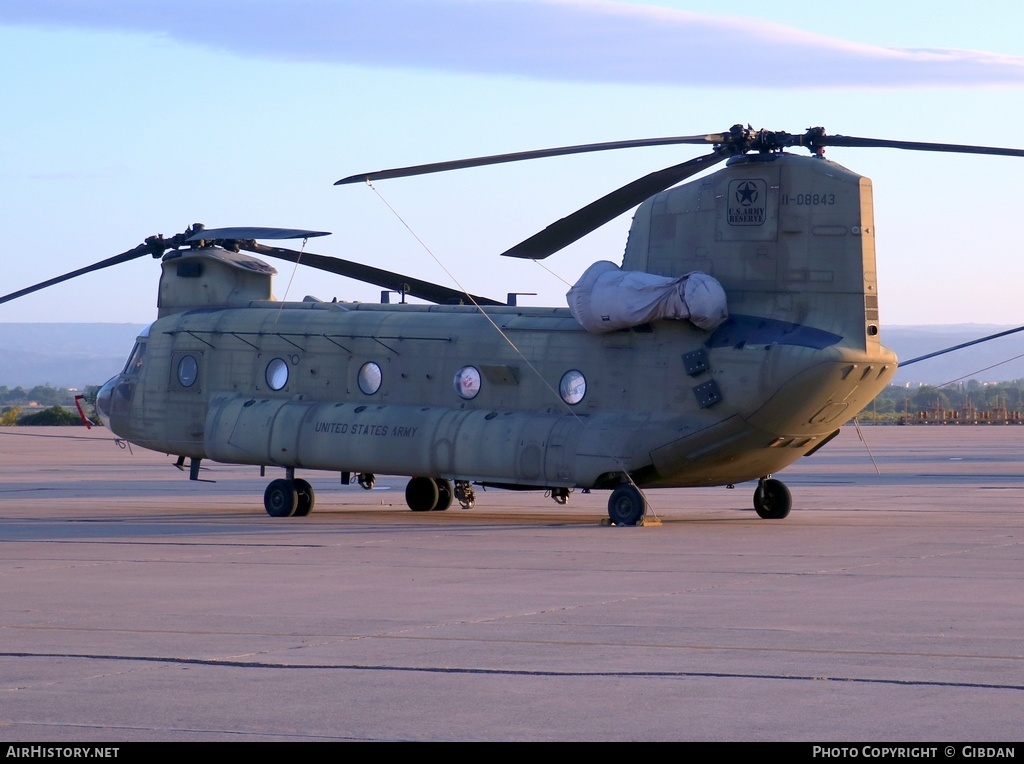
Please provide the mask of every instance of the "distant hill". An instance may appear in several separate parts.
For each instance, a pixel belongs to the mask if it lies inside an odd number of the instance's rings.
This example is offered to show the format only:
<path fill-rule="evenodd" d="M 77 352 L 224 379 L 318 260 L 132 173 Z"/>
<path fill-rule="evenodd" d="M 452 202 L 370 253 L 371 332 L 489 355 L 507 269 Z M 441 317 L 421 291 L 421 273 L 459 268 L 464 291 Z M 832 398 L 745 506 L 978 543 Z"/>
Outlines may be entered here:
<path fill-rule="evenodd" d="M 141 324 L 32 324 L 0 323 L 0 385 L 28 387 L 43 384 L 59 387 L 81 387 L 101 384 L 121 369 L 139 332 L 145 327 Z M 1024 357 L 1003 364 L 1008 359 L 1024 354 L 1024 332 L 989 343 L 915 364 L 896 372 L 896 384 L 941 384 L 965 376 L 983 381 L 1007 381 L 1024 378 Z M 943 348 L 959 344 L 1013 327 L 976 324 L 929 326 L 882 326 L 882 341 L 905 361 Z"/>
<path fill-rule="evenodd" d="M 84 388 L 89 385 L 101 385 L 123 367 L 136 338 L 145 325 L 141 324 L 112 324 L 94 323 L 72 324 L 48 323 L 0 323 L 0 386 L 29 388 L 36 385 L 47 384 L 56 387 Z"/>

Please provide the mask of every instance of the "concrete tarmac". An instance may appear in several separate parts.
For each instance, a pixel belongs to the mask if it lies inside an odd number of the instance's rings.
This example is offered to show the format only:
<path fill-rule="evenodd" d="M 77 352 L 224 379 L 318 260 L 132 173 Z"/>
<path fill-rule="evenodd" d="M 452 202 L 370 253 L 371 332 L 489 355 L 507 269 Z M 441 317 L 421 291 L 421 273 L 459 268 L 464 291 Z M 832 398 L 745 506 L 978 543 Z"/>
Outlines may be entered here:
<path fill-rule="evenodd" d="M 443 741 L 654 740 L 1007 742 L 1020 739 L 1024 707 L 1024 427 L 863 427 L 870 453 L 850 426 L 822 451 L 778 475 L 793 490 L 794 510 L 786 521 L 761 521 L 751 509 L 752 487 L 649 491 L 660 526 L 633 528 L 602 527 L 608 493 L 574 493 L 564 508 L 539 494 L 479 490 L 475 509 L 412 514 L 404 505 L 404 480 L 382 478 L 370 493 L 326 473 L 303 473 L 317 491 L 317 507 L 308 518 L 272 519 L 261 508 L 265 479 L 256 468 L 213 464 L 193 483 L 165 455 L 119 448 L 104 429 L 0 428 L 0 733 L 2 741 Z"/>

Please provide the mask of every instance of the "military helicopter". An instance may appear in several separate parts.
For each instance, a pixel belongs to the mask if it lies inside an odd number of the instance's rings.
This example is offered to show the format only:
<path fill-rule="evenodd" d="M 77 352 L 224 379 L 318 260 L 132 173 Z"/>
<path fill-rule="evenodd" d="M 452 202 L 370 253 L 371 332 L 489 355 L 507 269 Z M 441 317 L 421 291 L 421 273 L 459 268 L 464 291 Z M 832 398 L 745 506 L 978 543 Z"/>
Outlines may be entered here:
<path fill-rule="evenodd" d="M 574 489 L 608 490 L 608 523 L 627 526 L 644 522 L 647 488 L 728 485 L 757 480 L 752 505 L 762 519 L 785 519 L 793 506 L 789 489 L 772 475 L 823 446 L 885 387 L 897 369 L 897 356 L 881 344 L 871 181 L 823 157 L 826 146 L 864 147 L 1024 156 L 1024 150 L 827 135 L 822 127 L 794 134 L 735 126 L 721 133 L 570 146 L 356 174 L 338 181 L 338 185 L 577 153 L 672 144 L 710 145 L 711 152 L 636 180 L 558 221 L 502 254 L 513 257 L 543 259 L 637 205 L 621 265 L 603 261 L 589 268 L 568 294 L 569 307 L 526 308 L 337 258 L 261 244 L 258 240 L 317 237 L 322 231 L 260 228 L 207 229 L 197 224 L 172 237 L 154 236 L 130 251 L 0 298 L 0 303 L 73 277 L 148 255 L 162 259 L 156 321 L 139 337 L 123 370 L 101 387 L 97 407 L 119 439 L 174 456 L 196 481 L 202 460 L 283 469 L 264 490 L 264 508 L 273 517 L 305 516 L 314 508 L 314 490 L 296 471 L 327 470 L 372 489 L 377 473 L 409 476 L 404 498 L 414 512 L 474 506 L 476 486 L 545 491 L 562 504 Z M 271 292 L 273 268 L 253 255 L 274 257 L 373 283 L 432 303 L 276 302 Z M 723 162 L 716 171 L 681 184 Z M 811 156 L 785 151 L 802 146 Z"/>

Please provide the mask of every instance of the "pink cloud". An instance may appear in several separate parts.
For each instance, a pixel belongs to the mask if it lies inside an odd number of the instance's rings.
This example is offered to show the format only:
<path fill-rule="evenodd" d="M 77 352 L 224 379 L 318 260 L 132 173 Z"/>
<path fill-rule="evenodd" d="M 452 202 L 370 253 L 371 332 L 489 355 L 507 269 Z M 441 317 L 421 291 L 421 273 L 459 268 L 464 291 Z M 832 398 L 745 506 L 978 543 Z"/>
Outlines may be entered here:
<path fill-rule="evenodd" d="M 162 35 L 183 42 L 254 57 L 378 67 L 397 67 L 561 81 L 656 84 L 705 87 L 860 88 L 1024 85 L 1024 57 L 974 51 L 885 48 L 836 39 L 754 19 L 728 19 L 658 7 L 593 0 L 394 0 L 378 4 L 357 0 L 219 0 L 214 4 L 201 0 L 94 0 L 86 4 L 70 0 L 7 0 L 0 9 L 0 24 L 98 29 Z"/>

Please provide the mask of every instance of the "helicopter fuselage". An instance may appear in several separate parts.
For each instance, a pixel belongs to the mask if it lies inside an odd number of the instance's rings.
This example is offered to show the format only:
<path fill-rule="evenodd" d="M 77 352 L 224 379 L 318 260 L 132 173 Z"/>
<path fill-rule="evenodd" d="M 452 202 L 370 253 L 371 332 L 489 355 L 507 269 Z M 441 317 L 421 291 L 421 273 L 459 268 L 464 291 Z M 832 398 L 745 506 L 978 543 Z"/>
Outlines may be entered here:
<path fill-rule="evenodd" d="M 737 316 L 713 334 L 681 322 L 664 321 L 598 337 L 585 332 L 565 309 L 486 308 L 487 319 L 475 307 L 306 303 L 258 303 L 252 307 L 188 312 L 158 320 L 140 342 L 141 363 L 130 363 L 115 385 L 109 407 L 111 428 L 121 437 L 152 450 L 224 462 L 324 470 L 417 475 L 537 488 L 613 486 L 630 474 L 640 487 L 733 484 L 775 472 L 814 448 L 883 389 L 896 365 L 891 354 L 871 355 L 843 345 L 838 336 Z M 586 392 L 572 405 L 559 394 L 565 376 L 575 371 Z M 479 375 L 468 393 L 459 383 L 472 369 Z"/>
<path fill-rule="evenodd" d="M 719 280 L 728 298 L 730 319 L 711 332 L 685 321 L 659 320 L 608 333 L 589 333 L 566 308 L 386 305 L 315 301 L 280 303 L 271 299 L 269 265 L 210 245 L 165 256 L 158 319 L 142 339 L 123 373 L 105 387 L 101 399 L 114 432 L 135 444 L 193 459 L 283 467 L 291 479 L 296 469 L 405 475 L 459 483 L 550 489 L 726 485 L 766 477 L 819 447 L 883 389 L 896 371 L 896 356 L 880 344 L 870 181 L 822 158 L 774 154 L 733 158 L 725 169 L 649 198 L 636 210 L 622 268 L 675 278 L 699 270 Z"/>

